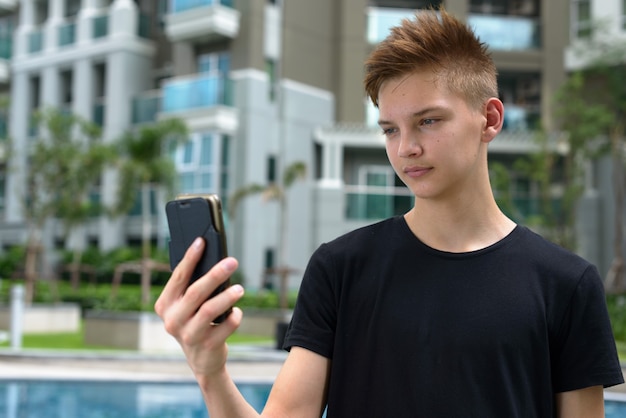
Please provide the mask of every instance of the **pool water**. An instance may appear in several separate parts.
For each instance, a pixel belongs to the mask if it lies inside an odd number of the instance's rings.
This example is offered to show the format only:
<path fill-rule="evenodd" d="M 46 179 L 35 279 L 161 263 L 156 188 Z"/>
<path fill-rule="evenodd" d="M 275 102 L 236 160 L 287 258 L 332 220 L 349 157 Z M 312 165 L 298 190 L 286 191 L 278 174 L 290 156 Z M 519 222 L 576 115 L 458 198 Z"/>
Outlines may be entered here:
<path fill-rule="evenodd" d="M 122 382 L 76 381 L 0 381 L 0 417 L 13 418 L 204 418 L 208 416 L 199 388 L 195 382 L 185 383 Z M 246 383 L 237 385 L 248 400 L 259 413 L 266 402 L 271 385 L 267 384 Z"/>
<path fill-rule="evenodd" d="M 200 391 L 195 382 L 173 382 L 169 383 L 110 381 L 103 382 L 97 381 L 11 380 L 0 380 L 0 418 L 209 418 Z M 238 383 L 237 385 L 244 396 L 259 413 L 265 404 L 271 388 L 271 383 Z M 618 394 L 608 394 L 605 403 L 606 418 L 626 418 L 626 397 Z"/>

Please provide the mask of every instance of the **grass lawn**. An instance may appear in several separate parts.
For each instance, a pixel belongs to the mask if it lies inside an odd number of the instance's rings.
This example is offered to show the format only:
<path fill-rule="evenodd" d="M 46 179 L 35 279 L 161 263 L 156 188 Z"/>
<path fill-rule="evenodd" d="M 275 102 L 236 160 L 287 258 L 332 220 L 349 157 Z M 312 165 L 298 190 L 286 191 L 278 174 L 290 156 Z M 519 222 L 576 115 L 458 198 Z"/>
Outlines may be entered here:
<path fill-rule="evenodd" d="M 74 333 L 29 334 L 23 335 L 22 348 L 29 349 L 73 350 L 115 351 L 128 351 L 111 347 L 86 345 L 84 343 L 84 331 L 81 326 L 81 331 Z M 266 337 L 234 333 L 228 340 L 228 344 L 265 344 L 272 343 L 274 339 Z M 7 341 L 0 343 L 0 348 L 10 346 L 10 342 Z"/>

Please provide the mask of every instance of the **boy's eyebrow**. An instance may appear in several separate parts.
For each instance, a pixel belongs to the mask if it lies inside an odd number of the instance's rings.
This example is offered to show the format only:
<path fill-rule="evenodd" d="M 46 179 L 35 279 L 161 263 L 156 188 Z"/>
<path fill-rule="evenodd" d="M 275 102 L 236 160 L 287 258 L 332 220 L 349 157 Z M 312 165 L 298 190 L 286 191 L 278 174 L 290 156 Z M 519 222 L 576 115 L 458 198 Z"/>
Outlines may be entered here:
<path fill-rule="evenodd" d="M 418 118 L 423 116 L 431 112 L 444 111 L 448 108 L 441 106 L 431 106 L 433 107 L 428 107 L 412 114 L 412 118 Z M 393 122 L 381 119 L 378 120 L 378 125 L 388 125 L 393 123 Z"/>

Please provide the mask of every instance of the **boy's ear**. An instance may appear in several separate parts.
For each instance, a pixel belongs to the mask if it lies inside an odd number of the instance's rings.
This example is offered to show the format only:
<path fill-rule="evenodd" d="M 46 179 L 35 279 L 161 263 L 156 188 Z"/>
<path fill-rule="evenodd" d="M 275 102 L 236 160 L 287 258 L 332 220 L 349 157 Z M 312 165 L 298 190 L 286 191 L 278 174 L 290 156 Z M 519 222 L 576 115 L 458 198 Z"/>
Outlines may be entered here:
<path fill-rule="evenodd" d="M 485 105 L 485 123 L 483 131 L 483 142 L 489 142 L 494 139 L 497 134 L 502 130 L 504 119 L 504 107 L 502 102 L 496 98 L 490 98 Z"/>

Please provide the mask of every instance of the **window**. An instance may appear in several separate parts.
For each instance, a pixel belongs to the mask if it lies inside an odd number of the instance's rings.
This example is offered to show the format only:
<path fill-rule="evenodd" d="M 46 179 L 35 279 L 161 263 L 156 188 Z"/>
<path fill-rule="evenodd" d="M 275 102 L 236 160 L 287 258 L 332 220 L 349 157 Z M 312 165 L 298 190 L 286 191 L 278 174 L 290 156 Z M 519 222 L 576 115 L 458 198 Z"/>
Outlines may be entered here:
<path fill-rule="evenodd" d="M 587 38 L 591 36 L 592 32 L 591 0 L 572 0 L 571 14 L 572 12 L 571 21 L 572 39 Z"/>
<path fill-rule="evenodd" d="M 197 59 L 198 72 L 203 73 L 212 73 L 216 74 L 227 75 L 230 71 L 230 55 L 227 53 L 210 53 L 199 55 Z"/>
<path fill-rule="evenodd" d="M 72 70 L 65 70 L 61 72 L 60 93 L 60 100 L 62 105 L 70 107 L 73 100 L 72 91 L 73 93 L 73 74 Z"/>
<path fill-rule="evenodd" d="M 228 136 L 212 133 L 194 133 L 186 143 L 179 146 L 173 153 L 181 182 L 180 186 L 183 193 L 216 193 L 224 195 L 227 181 L 227 164 L 224 157 L 228 150 Z"/>

